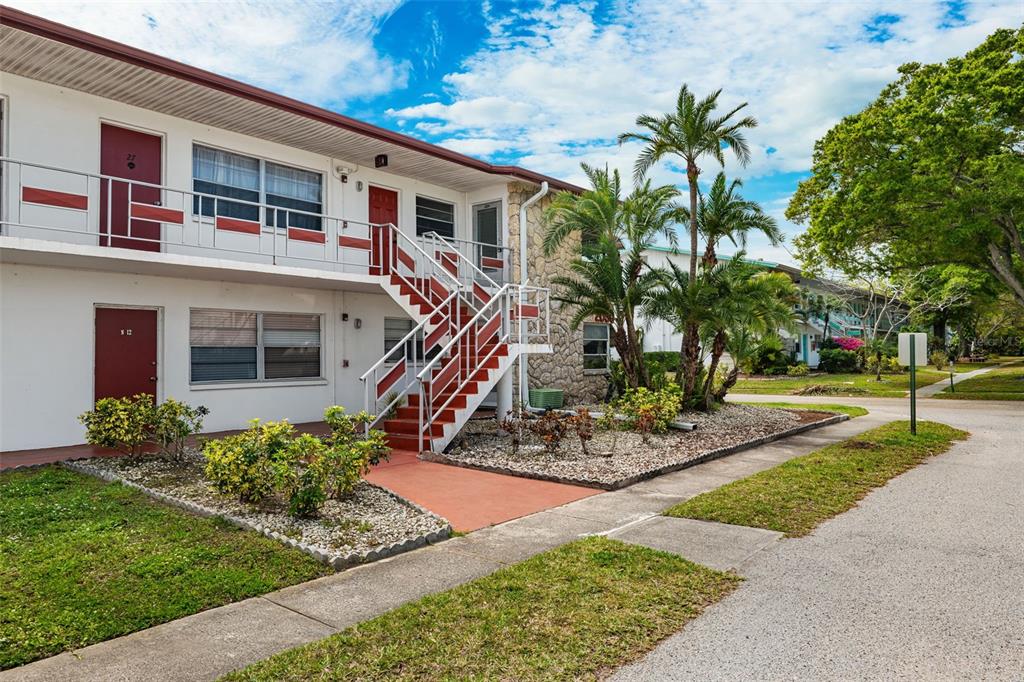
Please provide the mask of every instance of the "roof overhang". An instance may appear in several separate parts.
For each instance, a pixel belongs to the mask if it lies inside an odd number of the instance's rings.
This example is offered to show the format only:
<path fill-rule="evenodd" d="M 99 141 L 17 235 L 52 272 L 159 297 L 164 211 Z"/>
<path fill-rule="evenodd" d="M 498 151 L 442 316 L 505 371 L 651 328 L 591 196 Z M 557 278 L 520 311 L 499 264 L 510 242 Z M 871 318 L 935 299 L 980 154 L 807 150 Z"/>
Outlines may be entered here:
<path fill-rule="evenodd" d="M 467 192 L 500 182 L 516 180 L 538 185 L 546 180 L 552 188 L 581 191 L 578 186 L 515 166 L 495 165 L 324 109 L 48 20 L 0 5 L 0 70 L 174 116 L 370 167 L 379 153 L 389 156 L 388 172 Z"/>

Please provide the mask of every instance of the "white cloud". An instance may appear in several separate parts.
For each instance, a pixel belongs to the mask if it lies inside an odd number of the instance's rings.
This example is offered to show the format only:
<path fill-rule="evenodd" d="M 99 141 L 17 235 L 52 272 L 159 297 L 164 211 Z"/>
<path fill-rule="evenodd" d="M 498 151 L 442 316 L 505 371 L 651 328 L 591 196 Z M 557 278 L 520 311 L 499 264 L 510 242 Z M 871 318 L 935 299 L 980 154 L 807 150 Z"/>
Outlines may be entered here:
<path fill-rule="evenodd" d="M 401 0 L 348 0 L 344 3 L 226 2 L 161 2 L 153 0 L 133 3 L 64 3 L 12 1 L 11 6 L 130 45 L 302 99 L 343 106 L 348 99 L 386 93 L 405 85 L 409 66 L 378 54 L 372 43 L 377 27 L 399 6 Z"/>
<path fill-rule="evenodd" d="M 997 27 L 1019 25 L 1022 15 L 1019 1 L 975 3 L 965 8 L 966 24 L 941 30 L 946 4 L 938 2 L 893 3 L 881 0 L 847 3 L 664 2 L 660 0 L 633 0 L 617 5 L 610 19 L 594 20 L 595 5 L 548 5 L 538 10 L 508 9 L 519 20 L 497 19 L 485 46 L 444 79 L 447 94 L 441 100 L 389 112 L 411 123 L 429 121 L 431 134 L 451 137 L 441 143 L 469 150 L 476 139 L 480 149 L 519 153 L 522 164 L 563 178 L 579 180 L 578 161 L 612 165 L 630 173 L 636 148 L 619 148 L 614 141 L 616 134 L 631 129 L 638 112 L 660 113 L 672 107 L 678 86 L 685 81 L 699 94 L 723 87 L 722 107 L 745 101 L 762 125 L 748 135 L 756 154 L 746 170 L 729 161 L 727 172 L 752 177 L 808 169 L 813 142 L 844 115 L 862 108 L 895 75 L 897 66 L 908 61 L 937 61 L 970 49 Z M 898 15 L 901 20 L 884 26 L 893 36 L 886 43 L 870 42 L 866 25 L 881 14 Z M 661 168 L 657 179 L 679 179 Z M 509 141 L 504 147 L 492 143 L 495 138 Z"/>

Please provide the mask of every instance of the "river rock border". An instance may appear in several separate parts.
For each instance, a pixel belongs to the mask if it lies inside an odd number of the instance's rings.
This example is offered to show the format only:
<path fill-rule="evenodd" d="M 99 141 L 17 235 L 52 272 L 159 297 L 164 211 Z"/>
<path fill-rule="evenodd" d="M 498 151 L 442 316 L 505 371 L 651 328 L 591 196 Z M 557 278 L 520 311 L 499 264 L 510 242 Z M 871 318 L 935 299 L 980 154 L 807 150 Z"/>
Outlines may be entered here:
<path fill-rule="evenodd" d="M 116 482 L 139 491 L 148 496 L 159 501 L 203 517 L 221 517 L 239 528 L 252 531 L 308 554 L 319 561 L 340 570 L 361 564 L 373 562 L 445 540 L 451 537 L 452 529 L 447 520 L 383 487 L 368 483 L 381 490 L 401 504 L 408 506 L 423 514 L 433 517 L 444 523 L 444 528 L 365 552 L 354 552 L 346 554 L 331 554 L 318 547 L 301 542 L 260 525 L 251 523 L 241 518 L 149 488 L 136 482 L 127 480 L 113 473 L 76 461 L 63 461 L 62 465 L 71 470 L 110 482 Z"/>
<path fill-rule="evenodd" d="M 849 420 L 849 414 L 836 414 L 821 420 L 798 425 L 794 427 L 739 443 L 710 450 L 687 460 L 644 471 L 634 475 L 606 483 L 585 479 L 532 472 L 506 467 L 473 464 L 448 457 L 442 453 L 424 452 L 419 457 L 425 461 L 502 474 L 611 491 L 630 486 L 643 481 L 747 450 L 784 438 Z"/>

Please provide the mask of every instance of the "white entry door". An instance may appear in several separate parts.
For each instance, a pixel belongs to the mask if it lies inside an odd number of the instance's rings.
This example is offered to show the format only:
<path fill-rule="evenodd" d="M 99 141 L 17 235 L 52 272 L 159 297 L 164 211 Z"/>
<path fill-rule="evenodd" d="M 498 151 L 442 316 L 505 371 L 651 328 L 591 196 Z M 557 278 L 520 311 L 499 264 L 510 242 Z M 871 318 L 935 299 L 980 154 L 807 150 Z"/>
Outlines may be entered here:
<path fill-rule="evenodd" d="M 480 269 L 498 284 L 502 284 L 504 280 L 504 253 L 501 247 L 501 225 L 499 217 L 500 202 L 492 202 L 472 206 L 474 239 L 477 243 L 475 247 L 475 263 Z"/>

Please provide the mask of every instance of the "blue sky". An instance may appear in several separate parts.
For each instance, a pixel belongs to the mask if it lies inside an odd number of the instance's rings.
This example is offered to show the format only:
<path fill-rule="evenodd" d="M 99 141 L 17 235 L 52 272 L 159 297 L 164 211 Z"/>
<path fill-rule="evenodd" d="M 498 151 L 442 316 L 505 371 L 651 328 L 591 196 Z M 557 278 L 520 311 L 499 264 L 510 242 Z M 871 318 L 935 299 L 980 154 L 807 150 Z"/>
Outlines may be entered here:
<path fill-rule="evenodd" d="M 700 94 L 723 87 L 723 107 L 745 101 L 761 125 L 749 134 L 754 160 L 744 169 L 729 160 L 725 172 L 744 179 L 744 195 L 759 201 L 781 221 L 790 240 L 801 228 L 785 222 L 782 213 L 797 184 L 808 172 L 814 142 L 843 116 L 861 109 L 893 78 L 900 63 L 937 61 L 968 51 L 996 28 L 1019 26 L 1024 19 L 1022 0 L 982 2 L 903 1 L 811 2 L 702 2 L 655 0 L 608 2 L 471 2 L 424 0 L 348 0 L 342 3 L 248 2 L 189 3 L 143 1 L 114 3 L 12 3 L 21 9 L 277 91 L 469 154 L 500 163 L 513 163 L 580 183 L 579 163 L 608 164 L 630 174 L 637 146 L 615 144 L 616 134 L 630 129 L 637 114 L 668 111 L 682 82 Z M 788 246 L 777 248 L 753 239 L 748 254 L 762 259 L 795 262 Z M 684 178 L 667 163 L 652 171 L 657 181 L 677 183 Z M 704 175 L 708 180 L 719 170 L 708 160 Z"/>

